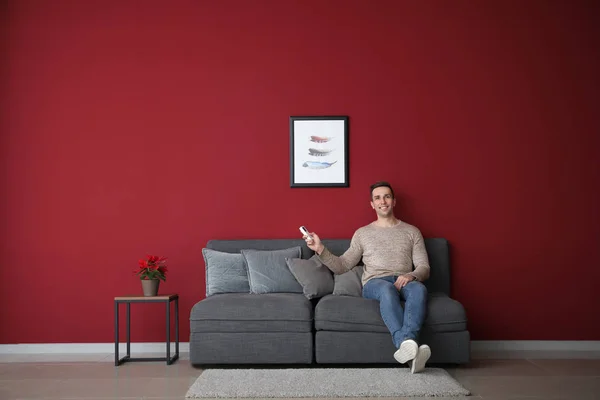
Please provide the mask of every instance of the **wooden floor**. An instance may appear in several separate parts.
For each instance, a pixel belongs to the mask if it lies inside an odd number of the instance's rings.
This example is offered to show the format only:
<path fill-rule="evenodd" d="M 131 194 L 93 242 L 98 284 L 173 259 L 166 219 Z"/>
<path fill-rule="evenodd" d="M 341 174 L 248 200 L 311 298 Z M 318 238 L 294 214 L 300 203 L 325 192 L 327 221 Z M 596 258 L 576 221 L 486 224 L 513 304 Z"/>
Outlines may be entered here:
<path fill-rule="evenodd" d="M 128 363 L 115 368 L 113 354 L 41 355 L 0 355 L 0 400 L 33 399 L 157 399 L 181 400 L 202 371 L 189 365 L 189 359 L 184 352 L 181 359 L 169 367 L 162 362 Z M 526 400 L 545 399 L 600 400 L 600 358 L 598 354 L 583 353 L 577 354 L 556 352 L 551 354 L 539 352 L 505 354 L 481 354 L 466 366 L 454 367 L 440 365 L 472 392 L 471 396 L 462 399 L 494 399 Z"/>

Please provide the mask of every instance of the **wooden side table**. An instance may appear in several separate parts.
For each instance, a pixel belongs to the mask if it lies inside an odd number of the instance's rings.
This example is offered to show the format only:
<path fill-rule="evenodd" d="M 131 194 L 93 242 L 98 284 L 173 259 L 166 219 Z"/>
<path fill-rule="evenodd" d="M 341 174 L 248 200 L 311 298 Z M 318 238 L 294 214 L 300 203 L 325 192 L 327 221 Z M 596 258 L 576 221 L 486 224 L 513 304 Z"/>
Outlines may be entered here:
<path fill-rule="evenodd" d="M 171 364 L 179 358 L 179 323 L 178 294 L 170 294 L 167 295 L 147 297 L 143 296 L 123 296 L 114 298 L 115 322 L 115 367 L 127 361 L 166 361 L 167 365 Z M 132 358 L 130 348 L 130 309 L 131 303 L 161 303 L 166 303 L 166 358 L 154 357 Z M 127 355 L 119 359 L 119 306 L 122 302 L 126 304 L 126 319 Z M 175 353 L 171 358 L 170 353 L 170 330 L 171 326 L 170 315 L 171 302 L 175 302 Z"/>

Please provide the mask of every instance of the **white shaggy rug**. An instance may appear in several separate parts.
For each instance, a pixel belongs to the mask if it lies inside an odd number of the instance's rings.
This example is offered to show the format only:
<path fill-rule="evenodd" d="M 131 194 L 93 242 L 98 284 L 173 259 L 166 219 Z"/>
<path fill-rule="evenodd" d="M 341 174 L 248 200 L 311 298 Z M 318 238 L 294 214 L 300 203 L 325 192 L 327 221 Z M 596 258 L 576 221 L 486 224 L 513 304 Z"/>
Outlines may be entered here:
<path fill-rule="evenodd" d="M 428 368 L 419 374 L 411 374 L 409 368 L 315 368 L 275 369 L 208 369 L 203 372 L 187 392 L 186 398 L 275 398 L 342 397 L 387 397 L 432 396 L 436 397 L 465 396 L 471 394 L 444 370 L 437 368 Z"/>

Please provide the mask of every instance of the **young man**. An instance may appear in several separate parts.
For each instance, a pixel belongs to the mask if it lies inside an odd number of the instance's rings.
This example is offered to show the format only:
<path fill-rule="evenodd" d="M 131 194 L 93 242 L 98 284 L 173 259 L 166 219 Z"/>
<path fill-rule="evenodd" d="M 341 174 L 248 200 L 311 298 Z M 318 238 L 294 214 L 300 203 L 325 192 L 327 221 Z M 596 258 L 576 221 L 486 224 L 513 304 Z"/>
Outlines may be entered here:
<path fill-rule="evenodd" d="M 362 280 L 363 286 L 363 297 L 379 301 L 382 319 L 391 333 L 394 344 L 398 350 L 394 354 L 394 358 L 400 363 L 409 363 L 412 373 L 421 372 L 432 353 L 428 345 L 417 346 L 418 336 L 426 315 L 427 299 L 427 291 L 422 282 L 429 278 L 430 268 L 423 238 L 419 229 L 396 218 L 393 211 L 396 201 L 391 185 L 386 182 L 377 182 L 371 186 L 371 205 L 377 215 L 377 220 L 357 230 L 353 236 L 348 250 L 339 257 L 333 255 L 322 243 L 318 235 L 313 232 L 304 238 L 309 248 L 316 252 L 323 263 L 336 274 L 342 274 L 354 268 L 362 258 L 364 265 Z M 401 300 L 405 301 L 404 310 L 401 304 Z"/>

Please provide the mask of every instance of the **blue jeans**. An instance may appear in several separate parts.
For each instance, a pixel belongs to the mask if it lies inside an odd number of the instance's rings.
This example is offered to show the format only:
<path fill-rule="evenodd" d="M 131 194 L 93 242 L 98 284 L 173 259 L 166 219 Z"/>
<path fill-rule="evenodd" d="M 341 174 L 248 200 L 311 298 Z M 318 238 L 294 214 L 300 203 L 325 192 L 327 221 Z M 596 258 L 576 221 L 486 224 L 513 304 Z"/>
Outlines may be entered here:
<path fill-rule="evenodd" d="M 427 288 L 420 282 L 414 281 L 408 282 L 399 292 L 393 284 L 399 276 L 387 276 L 379 278 L 372 278 L 363 286 L 363 298 L 378 300 L 380 304 L 380 312 L 383 320 L 392 335 L 392 339 L 397 349 L 403 341 L 407 339 L 412 339 L 418 342 L 418 336 L 426 315 L 427 307 Z M 405 305 L 404 310 L 401 304 L 401 300 L 405 300 Z"/>

